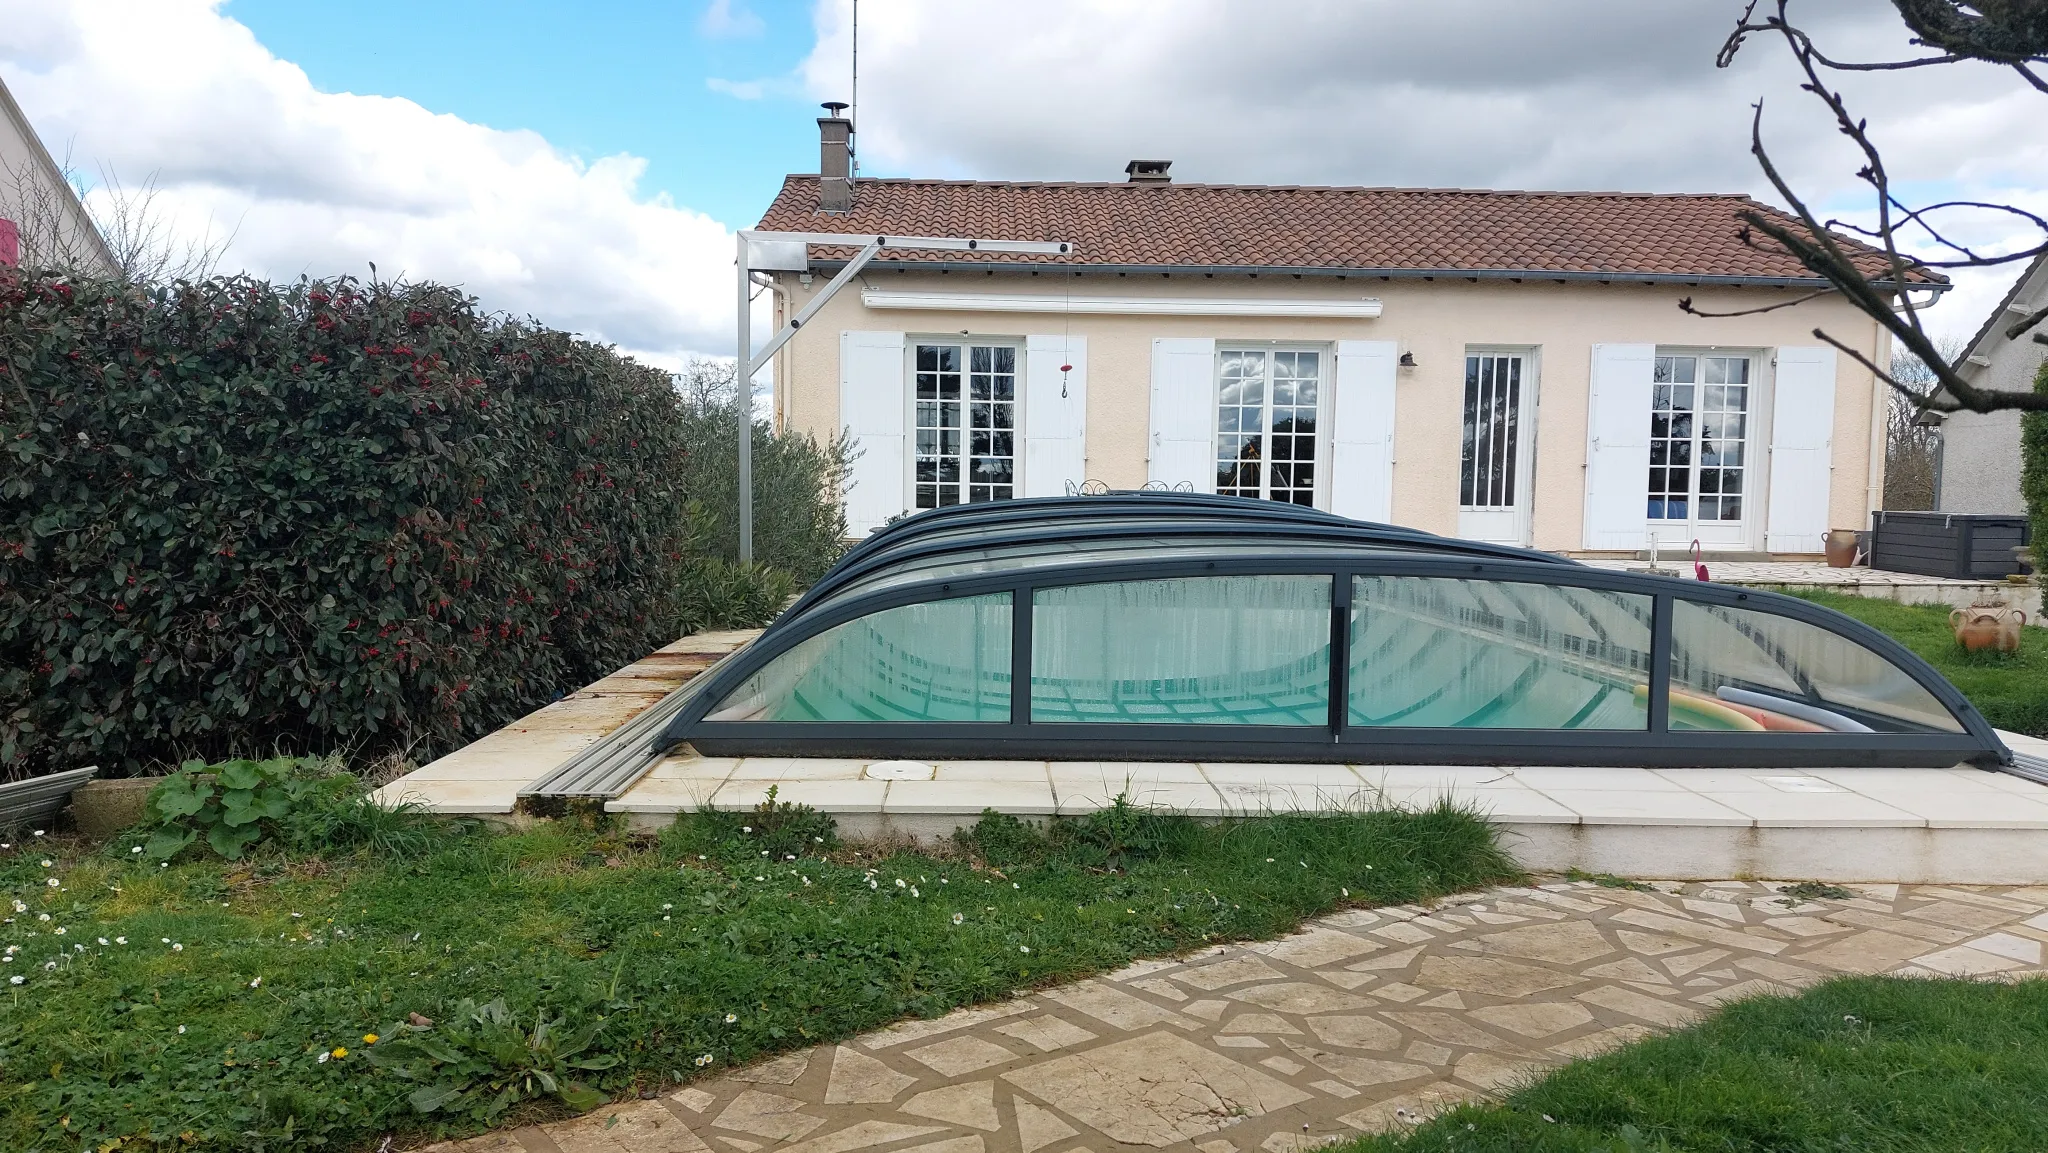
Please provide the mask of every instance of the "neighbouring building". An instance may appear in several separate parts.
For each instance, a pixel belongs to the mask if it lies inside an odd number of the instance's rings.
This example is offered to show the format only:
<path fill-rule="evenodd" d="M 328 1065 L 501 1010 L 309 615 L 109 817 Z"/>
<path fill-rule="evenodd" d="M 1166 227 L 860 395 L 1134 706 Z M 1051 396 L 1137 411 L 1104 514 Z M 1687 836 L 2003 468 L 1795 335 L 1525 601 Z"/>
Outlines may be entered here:
<path fill-rule="evenodd" d="M 101 275 L 118 275 L 118 264 L 65 175 L 44 146 L 6 86 L 0 80 L 0 265 L 28 264 L 59 267 Z"/>
<path fill-rule="evenodd" d="M 1879 365 L 1889 363 L 1889 336 L 1837 296 L 1758 313 L 1825 286 L 1794 260 L 1744 243 L 1738 209 L 1770 210 L 1742 196 L 1175 184 L 1164 161 L 1145 161 L 1116 183 L 1061 183 L 789 177 L 759 225 L 766 230 L 1069 241 L 1068 255 L 887 251 L 803 327 L 776 358 L 774 407 L 780 425 L 822 436 L 846 429 L 859 447 L 845 496 L 851 533 L 861 536 L 901 513 L 956 503 L 1146 485 L 1276 499 L 1462 537 L 1571 553 L 1675 552 L 1697 539 L 1708 553 L 1817 554 L 1830 527 L 1861 528 L 1882 502 L 1886 385 L 1812 334 L 1820 326 Z M 857 249 L 812 245 L 807 270 L 773 273 L 778 325 L 804 306 Z M 822 172 L 845 173 L 849 124 L 823 118 Z M 1752 314 L 1706 319 L 1680 310 L 1686 296 L 1704 311 Z"/>
<path fill-rule="evenodd" d="M 1989 413 L 1955 412 L 1942 418 L 1936 510 L 1954 513 L 2025 514 L 2021 490 L 2020 412 L 2010 410 Z M 2013 340 L 2004 332 L 2012 323 L 2048 306 L 2048 254 L 2034 259 L 1980 327 L 1953 367 L 1973 386 L 2008 391 L 2029 391 L 2048 352 L 2048 347 L 2025 335 Z"/>

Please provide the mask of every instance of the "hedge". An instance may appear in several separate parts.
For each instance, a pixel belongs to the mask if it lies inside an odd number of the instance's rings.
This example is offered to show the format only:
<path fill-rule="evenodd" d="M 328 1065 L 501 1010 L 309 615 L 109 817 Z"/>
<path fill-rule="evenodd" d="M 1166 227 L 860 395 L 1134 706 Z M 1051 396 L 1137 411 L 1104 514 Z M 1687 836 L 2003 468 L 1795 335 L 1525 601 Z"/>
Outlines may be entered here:
<path fill-rule="evenodd" d="M 668 375 L 566 334 L 479 313 L 473 300 L 446 286 L 332 280 L 277 286 L 235 277 L 150 289 L 21 273 L 0 280 L 0 775 L 96 762 L 112 774 L 170 760 L 282 752 L 434 755 L 483 733 L 672 639 L 685 533 L 678 399 Z"/>

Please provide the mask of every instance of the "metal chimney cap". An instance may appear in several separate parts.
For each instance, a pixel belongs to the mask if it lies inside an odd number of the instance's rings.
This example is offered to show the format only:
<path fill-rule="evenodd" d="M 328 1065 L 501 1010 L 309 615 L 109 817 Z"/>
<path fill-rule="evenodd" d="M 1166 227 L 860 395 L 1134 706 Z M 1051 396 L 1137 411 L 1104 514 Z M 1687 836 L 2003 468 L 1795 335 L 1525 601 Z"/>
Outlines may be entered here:
<path fill-rule="evenodd" d="M 831 117 L 842 118 L 843 111 L 849 107 L 848 103 L 835 101 L 822 102 L 821 107 L 825 109 Z"/>
<path fill-rule="evenodd" d="M 1169 160 L 1132 160 L 1126 166 L 1125 171 L 1129 182 L 1170 183 L 1171 179 L 1168 170 L 1173 162 Z"/>

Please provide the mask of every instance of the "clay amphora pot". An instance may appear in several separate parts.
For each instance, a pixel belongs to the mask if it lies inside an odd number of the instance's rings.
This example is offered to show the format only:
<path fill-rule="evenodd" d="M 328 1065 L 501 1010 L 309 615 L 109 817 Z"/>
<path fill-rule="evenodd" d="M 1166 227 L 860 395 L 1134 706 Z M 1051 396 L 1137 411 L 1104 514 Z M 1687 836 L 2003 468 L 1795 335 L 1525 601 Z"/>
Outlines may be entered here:
<path fill-rule="evenodd" d="M 1846 568 L 1853 566 L 1857 552 L 1857 535 L 1854 529 L 1833 529 L 1824 537 L 1824 553 L 1828 566 L 1836 568 Z"/>
<path fill-rule="evenodd" d="M 2026 613 L 2000 603 L 1974 605 L 1953 610 L 1949 617 L 1958 643 L 1970 651 L 1993 649 L 2002 652 L 2015 652 L 2019 647 Z"/>

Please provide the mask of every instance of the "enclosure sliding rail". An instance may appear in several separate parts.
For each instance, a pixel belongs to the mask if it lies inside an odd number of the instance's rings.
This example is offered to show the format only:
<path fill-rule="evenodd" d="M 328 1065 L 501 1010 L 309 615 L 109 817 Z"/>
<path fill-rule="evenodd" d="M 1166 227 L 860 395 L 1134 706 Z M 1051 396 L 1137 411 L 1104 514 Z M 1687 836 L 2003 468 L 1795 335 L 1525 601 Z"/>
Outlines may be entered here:
<path fill-rule="evenodd" d="M 664 756 L 667 748 L 659 740 L 667 726 L 711 677 L 743 648 L 720 659 L 615 730 L 592 743 L 554 769 L 519 790 L 519 798 L 593 799 L 610 800 L 622 795 Z"/>

